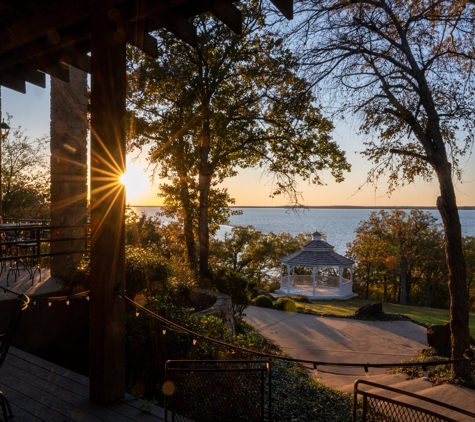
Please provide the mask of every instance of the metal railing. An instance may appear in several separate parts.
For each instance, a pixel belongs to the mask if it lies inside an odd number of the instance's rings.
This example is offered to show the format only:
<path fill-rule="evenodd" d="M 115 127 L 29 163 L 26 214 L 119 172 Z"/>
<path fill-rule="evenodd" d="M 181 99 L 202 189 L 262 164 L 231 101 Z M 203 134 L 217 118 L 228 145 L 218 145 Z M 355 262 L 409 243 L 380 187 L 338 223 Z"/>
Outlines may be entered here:
<path fill-rule="evenodd" d="M 247 422 L 271 420 L 271 375 L 270 362 L 257 360 L 211 361 L 202 360 L 198 361 L 182 360 L 184 361 L 167 361 L 166 366 L 166 381 L 163 390 L 165 397 L 165 421 L 182 422 Z"/>
<path fill-rule="evenodd" d="M 402 390 L 363 380 L 356 380 L 354 386 L 353 422 L 367 422 L 371 421 L 384 422 L 411 422 L 415 421 L 422 422 L 460 422 L 463 414 L 475 420 L 475 414 L 442 402 Z M 363 390 L 360 386 L 370 387 L 370 389 Z"/>
<path fill-rule="evenodd" d="M 81 253 L 84 254 L 89 252 L 89 228 L 87 225 L 75 226 L 51 226 L 47 224 L 47 220 L 41 221 L 36 221 L 33 225 L 28 219 L 19 223 L 17 218 L 15 223 L 0 224 L 0 274 L 4 271 L 8 271 L 7 276 L 7 286 L 9 276 L 12 275 L 16 278 L 20 270 L 28 270 L 33 284 L 35 271 L 39 271 L 41 277 L 40 266 L 46 266 L 46 260 L 51 257 L 61 255 L 72 255 Z M 72 250 L 70 246 L 61 251 L 52 251 L 51 244 L 59 242 L 76 242 L 79 244 Z M 69 236 L 58 236 L 61 230 L 70 231 L 79 231 L 79 235 Z"/>

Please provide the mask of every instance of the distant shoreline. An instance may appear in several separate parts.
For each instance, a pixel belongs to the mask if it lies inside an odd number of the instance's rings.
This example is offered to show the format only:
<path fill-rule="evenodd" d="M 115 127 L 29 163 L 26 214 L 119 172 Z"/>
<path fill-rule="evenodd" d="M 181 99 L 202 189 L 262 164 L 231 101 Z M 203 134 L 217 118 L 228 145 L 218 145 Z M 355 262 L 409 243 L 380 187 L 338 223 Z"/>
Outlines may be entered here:
<path fill-rule="evenodd" d="M 391 209 L 410 209 L 433 210 L 437 210 L 436 206 L 373 206 L 355 206 L 335 205 L 330 206 L 310 206 L 296 207 L 298 209 L 382 209 L 386 210 Z M 260 206 L 234 206 L 228 207 L 232 209 L 251 208 L 272 208 L 276 209 L 280 208 L 287 209 L 291 209 L 295 207 L 290 206 Z M 162 207 L 159 205 L 126 205 L 129 207 L 155 207 L 153 208 Z M 461 206 L 457 208 L 460 210 L 475 210 L 475 206 Z"/>

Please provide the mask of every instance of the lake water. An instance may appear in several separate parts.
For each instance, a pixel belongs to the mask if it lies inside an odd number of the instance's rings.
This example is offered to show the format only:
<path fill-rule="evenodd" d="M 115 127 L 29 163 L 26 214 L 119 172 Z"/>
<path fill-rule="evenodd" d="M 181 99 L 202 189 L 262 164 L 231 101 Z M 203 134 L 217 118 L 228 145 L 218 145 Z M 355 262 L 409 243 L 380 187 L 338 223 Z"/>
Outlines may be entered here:
<path fill-rule="evenodd" d="M 266 233 L 271 232 L 277 233 L 286 232 L 296 235 L 300 233 L 317 231 L 325 235 L 328 243 L 334 246 L 336 252 L 342 254 L 346 253 L 346 244 L 354 240 L 354 231 L 362 220 L 366 220 L 372 211 L 379 211 L 379 209 L 365 209 L 313 208 L 304 210 L 294 211 L 284 208 L 245 208 L 233 207 L 232 210 L 241 210 L 243 215 L 235 215 L 230 218 L 230 226 L 243 226 L 252 225 L 258 230 Z M 475 236 L 475 210 L 459 210 L 463 235 Z M 153 215 L 161 208 L 157 207 L 131 207 L 138 213 L 144 212 L 148 215 Z M 438 210 L 425 210 L 434 216 L 441 222 Z M 231 228 L 225 225 L 220 233 L 225 232 Z M 405 210 L 406 212 L 410 212 L 409 208 Z"/>

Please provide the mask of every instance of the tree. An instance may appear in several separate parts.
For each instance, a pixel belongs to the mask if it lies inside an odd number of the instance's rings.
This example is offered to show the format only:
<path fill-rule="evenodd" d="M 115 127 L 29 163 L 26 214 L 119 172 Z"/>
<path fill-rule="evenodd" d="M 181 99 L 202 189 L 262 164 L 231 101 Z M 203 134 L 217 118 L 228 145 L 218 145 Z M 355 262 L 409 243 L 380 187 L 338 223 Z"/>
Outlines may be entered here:
<path fill-rule="evenodd" d="M 260 287 L 264 287 L 277 279 L 280 269 L 280 259 L 289 254 L 298 251 L 301 245 L 310 239 L 310 234 L 306 233 L 295 236 L 285 232 L 278 234 L 272 232 L 268 233 L 263 233 L 257 230 L 253 226 L 239 227 L 232 227 L 231 233 L 225 235 L 224 240 L 213 239 L 211 250 L 211 261 L 214 267 L 227 269 L 240 274 L 248 280 L 254 282 Z"/>
<path fill-rule="evenodd" d="M 366 282 L 366 294 L 369 299 L 371 281 L 379 281 L 391 275 L 399 276 L 398 294 L 396 294 L 396 283 L 393 298 L 399 297 L 399 304 L 404 305 L 408 304 L 411 291 L 414 285 L 429 282 L 430 287 L 435 280 L 431 278 L 443 264 L 437 261 L 438 253 L 443 242 L 436 220 L 431 214 L 416 209 L 407 214 L 401 210 L 393 210 L 389 213 L 383 210 L 372 212 L 367 220 L 362 222 L 355 231 L 356 235 L 355 240 L 348 245 L 349 249 L 348 255 L 358 263 L 355 269 L 355 278 L 361 275 Z"/>
<path fill-rule="evenodd" d="M 8 137 L 2 143 L 1 165 L 2 201 L 2 207 L 3 217 L 16 218 L 49 218 L 50 194 L 50 176 L 48 158 L 45 152 L 49 139 L 45 136 L 32 140 L 25 134 L 21 127 L 11 129 Z M 12 116 L 7 114 L 7 125 L 12 126 Z"/>
<path fill-rule="evenodd" d="M 466 285 L 466 269 L 462 251 L 460 223 L 452 177 L 461 178 L 459 159 L 468 151 L 473 140 L 474 119 L 473 40 L 475 33 L 474 10 L 465 1 L 433 0 L 402 1 L 397 0 L 310 0 L 300 4 L 300 27 L 307 43 L 304 60 L 310 66 L 316 83 L 325 80 L 327 87 L 333 83 L 341 97 L 339 112 L 345 113 L 352 110 L 361 122 L 360 133 L 365 135 L 365 155 L 377 165 L 369 173 L 368 182 L 375 181 L 385 173 L 389 174 L 389 193 L 399 184 L 412 183 L 419 177 L 427 181 L 436 176 L 440 190 L 437 205 L 444 225 L 446 258 L 449 270 L 450 307 L 451 311 L 452 358 L 461 358 L 469 345 L 468 300 Z M 456 374 L 464 378 L 469 377 L 469 366 L 463 362 L 454 366 Z"/>
<path fill-rule="evenodd" d="M 172 181 L 172 187 L 161 186 L 162 194 L 166 195 L 166 204 L 170 203 L 179 208 L 184 225 L 190 260 L 193 264 L 194 230 L 198 225 L 199 253 L 199 270 L 202 277 L 208 277 L 210 212 L 230 203 L 230 199 L 226 191 L 217 191 L 217 184 L 238 173 L 238 168 L 261 168 L 273 178 L 273 195 L 287 194 L 292 202 L 298 202 L 297 177 L 322 185 L 321 171 L 328 169 L 337 181 L 343 180 L 343 171 L 350 170 L 343 153 L 330 138 L 331 122 L 322 115 L 311 92 L 309 83 L 298 75 L 300 70 L 295 58 L 285 46 L 283 39 L 267 27 L 257 1 L 242 4 L 243 20 L 243 36 L 237 36 L 210 15 L 201 15 L 193 21 L 198 31 L 198 46 L 194 48 L 183 44 L 164 32 L 159 33 L 159 59 L 154 61 L 133 50 L 129 50 L 129 107 L 131 114 L 131 146 L 140 148 L 150 144 L 149 160 L 157 175 Z M 197 222 L 192 212 L 197 209 L 198 213 Z M 221 199 L 213 204 L 213 197 Z"/>

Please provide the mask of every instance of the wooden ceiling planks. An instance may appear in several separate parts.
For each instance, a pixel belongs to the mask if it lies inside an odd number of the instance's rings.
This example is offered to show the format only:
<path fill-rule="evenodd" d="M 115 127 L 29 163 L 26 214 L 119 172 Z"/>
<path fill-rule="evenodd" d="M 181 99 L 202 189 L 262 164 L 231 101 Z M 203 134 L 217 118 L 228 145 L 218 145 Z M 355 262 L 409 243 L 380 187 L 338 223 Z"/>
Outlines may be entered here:
<path fill-rule="evenodd" d="M 68 69 L 63 64 L 71 65 L 87 72 L 91 71 L 89 40 L 91 36 L 91 1 L 85 0 L 0 0 L 0 10 L 2 17 L 0 24 L 0 84 L 20 92 L 25 92 L 25 81 L 42 87 L 44 78 L 41 72 L 49 74 L 65 81 L 69 80 Z M 163 27 L 191 46 L 196 46 L 197 41 L 196 28 L 188 19 L 200 13 L 211 12 L 237 34 L 241 33 L 242 18 L 240 10 L 229 0 L 105 0 L 100 4 L 104 11 L 117 7 L 125 11 L 126 17 L 125 37 L 128 42 L 153 57 L 157 57 L 157 40 L 148 33 Z M 276 7 L 288 18 L 292 18 L 293 0 L 272 0 Z"/>

